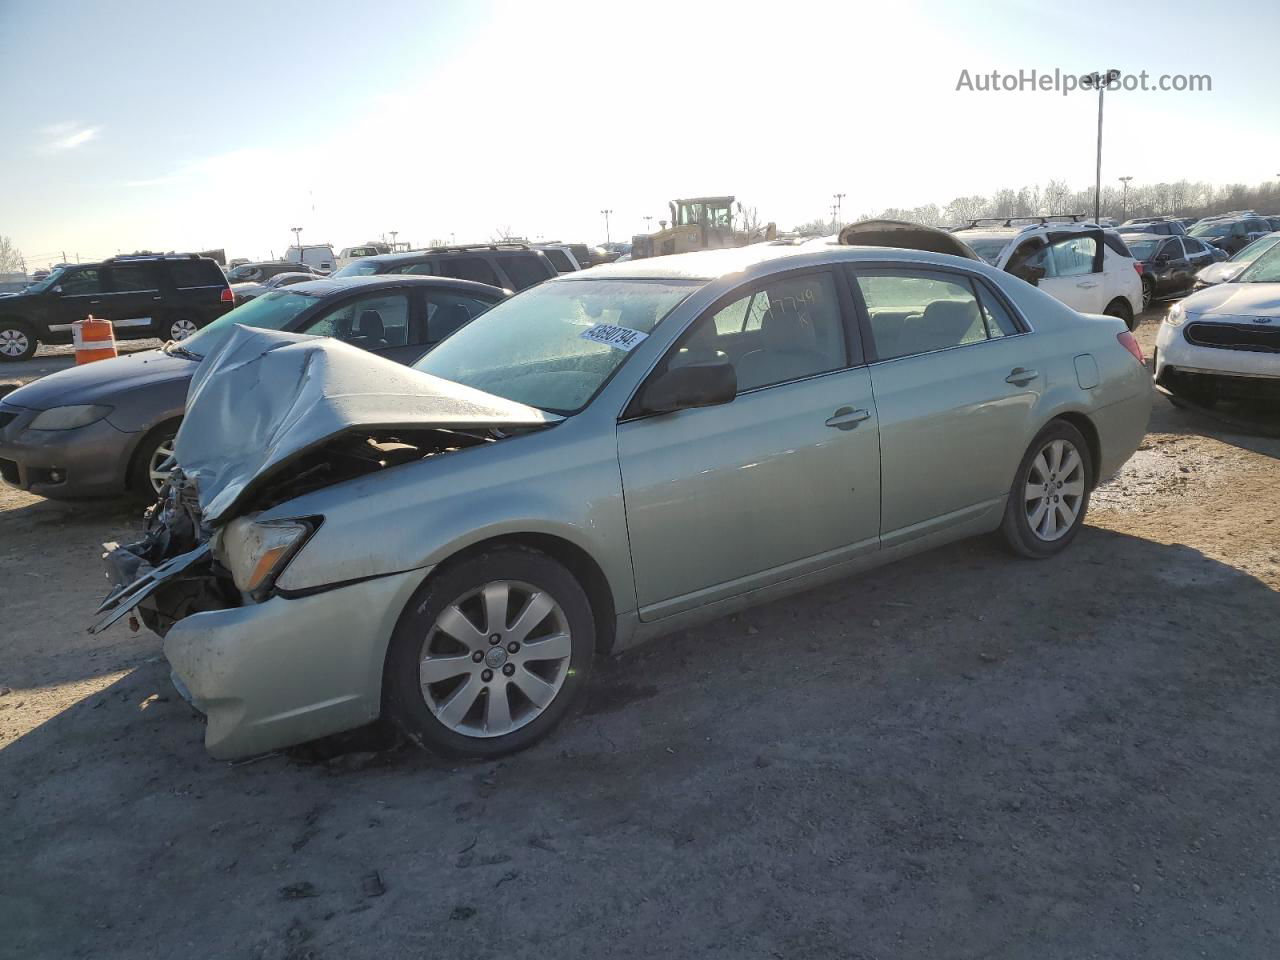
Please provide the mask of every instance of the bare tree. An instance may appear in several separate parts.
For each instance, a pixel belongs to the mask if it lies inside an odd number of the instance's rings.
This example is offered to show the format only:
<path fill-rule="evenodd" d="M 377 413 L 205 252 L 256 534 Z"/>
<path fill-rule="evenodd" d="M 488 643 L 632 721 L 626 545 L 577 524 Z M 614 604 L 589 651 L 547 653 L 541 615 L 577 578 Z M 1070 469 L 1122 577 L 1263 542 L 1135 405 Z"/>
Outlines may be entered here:
<path fill-rule="evenodd" d="M 985 215 L 988 203 L 985 197 L 978 195 L 956 197 L 945 207 L 945 218 L 950 225 L 962 225 L 968 221 Z"/>
<path fill-rule="evenodd" d="M 25 272 L 25 262 L 21 251 L 16 247 L 8 236 L 0 236 L 0 274 L 16 273 Z"/>
<path fill-rule="evenodd" d="M 499 243 L 504 242 L 510 239 L 512 235 L 512 229 L 509 224 L 496 227 L 490 237 L 490 242 L 495 243 Z"/>
<path fill-rule="evenodd" d="M 738 211 L 740 218 L 740 229 L 747 237 L 748 241 L 752 240 L 761 230 L 761 225 L 758 208 L 754 206 L 748 207 L 738 204 Z"/>

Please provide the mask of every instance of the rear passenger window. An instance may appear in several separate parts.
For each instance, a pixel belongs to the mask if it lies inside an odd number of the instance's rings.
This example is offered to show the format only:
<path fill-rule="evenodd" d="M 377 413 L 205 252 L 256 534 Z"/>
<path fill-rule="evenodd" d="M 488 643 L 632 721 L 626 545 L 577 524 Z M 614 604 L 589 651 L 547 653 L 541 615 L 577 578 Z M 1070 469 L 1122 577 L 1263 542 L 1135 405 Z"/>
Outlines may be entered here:
<path fill-rule="evenodd" d="M 111 268 L 109 273 L 112 292 L 150 291 L 158 289 L 153 267 L 146 265 L 134 265 L 132 266 L 115 266 Z"/>
<path fill-rule="evenodd" d="M 167 266 L 173 285 L 178 288 L 186 288 L 223 285 L 226 281 L 221 271 L 213 261 L 196 260 L 178 261 L 168 261 Z"/>
<path fill-rule="evenodd" d="M 495 286 L 503 286 L 497 275 L 489 264 L 484 259 L 476 257 L 446 257 L 439 260 L 436 265 L 439 275 L 489 284 Z"/>
<path fill-rule="evenodd" d="M 973 286 L 964 278 L 922 272 L 902 273 L 869 271 L 856 276 L 868 313 L 878 359 L 885 360 L 925 353 L 981 342 L 1018 332 L 1012 319 L 999 301 L 989 295 L 979 302 Z"/>
<path fill-rule="evenodd" d="M 496 258 L 499 265 L 509 278 L 515 290 L 522 290 L 548 279 L 553 271 L 548 269 L 549 263 L 536 253 L 524 254 L 500 255 Z"/>

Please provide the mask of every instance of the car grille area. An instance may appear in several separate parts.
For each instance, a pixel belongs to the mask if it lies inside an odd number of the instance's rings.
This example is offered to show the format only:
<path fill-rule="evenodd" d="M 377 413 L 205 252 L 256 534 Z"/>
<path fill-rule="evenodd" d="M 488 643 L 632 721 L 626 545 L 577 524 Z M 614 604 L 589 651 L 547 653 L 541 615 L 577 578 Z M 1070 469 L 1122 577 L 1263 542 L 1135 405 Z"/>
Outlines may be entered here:
<path fill-rule="evenodd" d="M 1187 325 L 1184 336 L 1187 341 L 1196 346 L 1269 353 L 1280 353 L 1280 326 L 1249 323 L 1219 323 L 1193 322 Z"/>

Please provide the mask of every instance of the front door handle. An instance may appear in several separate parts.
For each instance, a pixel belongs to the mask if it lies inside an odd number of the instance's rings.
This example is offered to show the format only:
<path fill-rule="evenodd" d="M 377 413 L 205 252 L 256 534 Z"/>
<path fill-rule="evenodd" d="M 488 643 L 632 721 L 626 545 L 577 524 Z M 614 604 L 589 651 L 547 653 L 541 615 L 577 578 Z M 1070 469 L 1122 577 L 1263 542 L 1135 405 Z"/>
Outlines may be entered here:
<path fill-rule="evenodd" d="M 870 418 L 871 414 L 867 409 L 847 407 L 841 407 L 829 418 L 825 422 L 826 426 L 844 430 L 850 430 L 855 428 L 862 422 Z"/>
<path fill-rule="evenodd" d="M 1077 283 L 1078 288 L 1088 289 L 1092 289 L 1096 287 L 1098 283 L 1091 281 L 1082 281 Z"/>
<path fill-rule="evenodd" d="M 1017 367 L 1005 378 L 1005 382 L 1020 386 L 1024 386 L 1039 376 L 1038 371 L 1031 369 Z"/>

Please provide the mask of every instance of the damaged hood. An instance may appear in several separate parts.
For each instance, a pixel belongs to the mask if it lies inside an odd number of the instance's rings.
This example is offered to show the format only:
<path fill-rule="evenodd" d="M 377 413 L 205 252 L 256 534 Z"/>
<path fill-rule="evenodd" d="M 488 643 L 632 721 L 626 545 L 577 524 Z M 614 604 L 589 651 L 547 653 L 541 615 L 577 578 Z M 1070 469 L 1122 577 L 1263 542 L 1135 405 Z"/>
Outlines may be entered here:
<path fill-rule="evenodd" d="M 452 430 L 515 429 L 547 426 L 563 418 L 403 366 L 331 338 L 237 326 L 219 349 L 200 362 L 189 389 L 186 414 L 176 438 L 175 455 L 185 477 L 195 483 L 204 520 L 214 525 L 226 517 L 253 483 L 299 455 L 345 433 L 365 429 L 426 428 Z"/>

